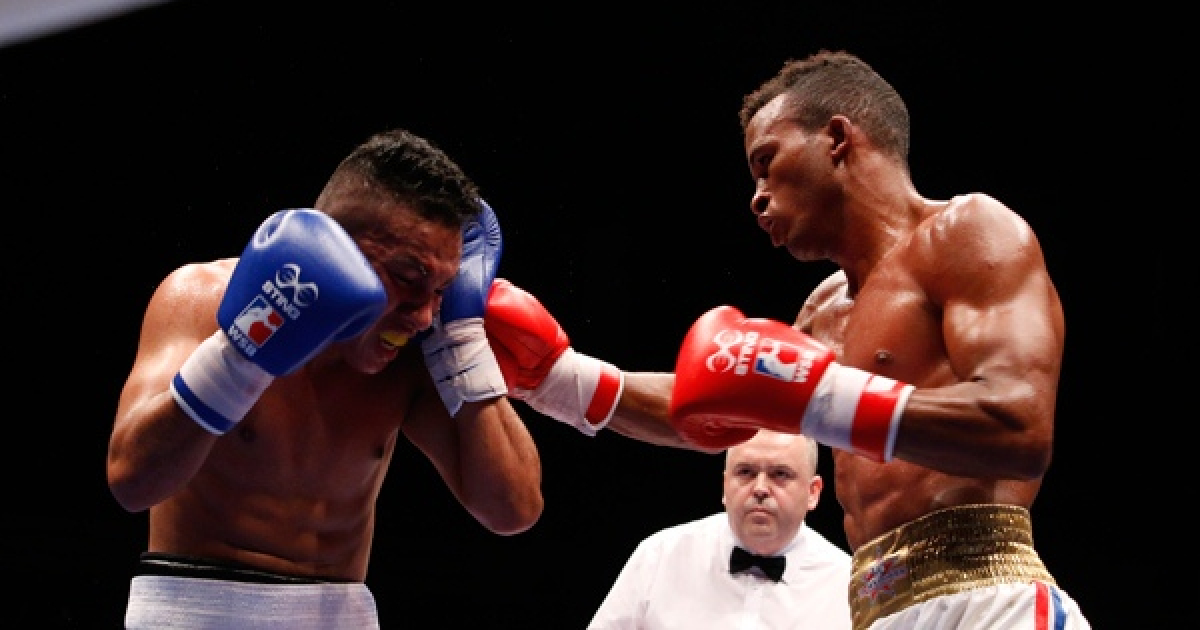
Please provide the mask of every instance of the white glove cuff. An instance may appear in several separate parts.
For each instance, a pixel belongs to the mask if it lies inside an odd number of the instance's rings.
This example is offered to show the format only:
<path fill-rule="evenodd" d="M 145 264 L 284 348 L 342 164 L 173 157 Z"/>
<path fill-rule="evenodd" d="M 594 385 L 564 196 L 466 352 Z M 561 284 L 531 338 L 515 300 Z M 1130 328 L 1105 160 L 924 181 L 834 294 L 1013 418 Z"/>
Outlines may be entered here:
<path fill-rule="evenodd" d="M 198 346 L 183 364 L 171 384 L 170 390 L 177 403 L 192 419 L 214 435 L 224 434 L 242 419 L 274 379 L 272 375 L 241 355 L 223 331 L 219 330 Z"/>
<path fill-rule="evenodd" d="M 622 393 L 624 382 L 623 372 L 611 364 L 577 352 L 568 347 L 555 363 L 545 378 L 534 391 L 525 393 L 522 397 L 533 409 L 571 426 L 592 437 L 610 421 Z"/>
<path fill-rule="evenodd" d="M 914 386 L 890 378 L 833 362 L 828 368 L 815 390 L 801 422 L 801 432 L 819 442 L 835 448 L 852 452 L 880 461 L 889 462 L 892 458 L 901 415 Z"/>
<path fill-rule="evenodd" d="M 421 342 L 425 361 L 443 402 L 451 416 L 455 416 L 464 402 L 474 402 L 505 395 L 508 390 L 494 354 L 487 340 L 482 317 L 459 319 L 437 327 Z"/>

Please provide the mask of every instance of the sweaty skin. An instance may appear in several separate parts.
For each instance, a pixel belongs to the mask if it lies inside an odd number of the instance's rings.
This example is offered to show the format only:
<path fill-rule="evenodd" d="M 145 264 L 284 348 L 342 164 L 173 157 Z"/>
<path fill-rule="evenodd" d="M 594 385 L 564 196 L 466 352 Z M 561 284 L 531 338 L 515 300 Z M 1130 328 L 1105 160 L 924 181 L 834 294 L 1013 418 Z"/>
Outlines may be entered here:
<path fill-rule="evenodd" d="M 342 204 L 383 204 L 376 217 L 386 222 L 355 238 L 388 290 L 387 312 L 364 334 L 332 345 L 296 372 L 276 379 L 241 422 L 221 438 L 210 434 L 176 407 L 167 384 L 192 351 L 216 329 L 216 312 L 236 259 L 183 266 L 164 280 L 148 304 L 134 366 L 121 393 L 108 458 L 108 478 L 115 497 L 128 511 L 150 510 L 149 550 L 232 561 L 283 574 L 361 581 L 366 577 L 380 489 L 401 433 L 428 457 L 454 496 L 488 529 L 505 535 L 524 531 L 536 521 L 542 509 L 540 461 L 531 437 L 505 398 L 466 404 L 454 419 L 448 415 L 430 379 L 417 344 L 395 345 L 429 326 L 444 286 L 455 276 L 461 253 L 461 231 L 422 218 L 396 203 L 334 186 L 319 201 L 323 210 Z"/>
<path fill-rule="evenodd" d="M 844 117 L 836 116 L 823 128 L 810 132 L 785 117 L 782 95 L 755 114 L 745 132 L 747 155 L 758 186 L 751 207 L 774 242 L 801 260 L 830 259 L 840 267 L 808 297 L 794 325 L 837 351 L 839 362 L 916 385 L 903 415 L 892 462 L 880 463 L 835 449 L 835 494 L 845 513 L 844 525 L 849 544 L 853 547 L 938 508 L 973 503 L 1032 505 L 1050 461 L 1055 404 L 1064 339 L 1063 310 L 1046 268 L 1040 246 L 1028 224 L 998 201 L 982 194 L 960 195 L 948 201 L 926 200 L 915 191 L 906 168 L 870 145 L 865 135 Z"/>
<path fill-rule="evenodd" d="M 758 224 L 774 244 L 801 261 L 830 260 L 840 268 L 809 295 L 793 325 L 832 348 L 843 363 L 917 386 L 903 412 L 892 461 L 881 463 L 834 449 L 834 492 L 844 512 L 845 534 L 852 549 L 920 516 L 944 507 L 976 503 L 1010 504 L 1030 508 L 1051 460 L 1055 406 L 1065 335 L 1063 309 L 1032 229 L 1020 216 L 986 194 L 971 193 L 943 201 L 925 199 L 915 189 L 903 159 L 880 150 L 845 116 L 837 115 L 819 129 L 807 130 L 786 116 L 785 93 L 756 112 L 745 129 L 745 150 L 756 188 L 750 207 Z M 675 376 L 664 373 L 626 373 L 626 386 L 609 427 L 623 435 L 656 444 L 704 450 L 684 442 L 665 419 Z"/>

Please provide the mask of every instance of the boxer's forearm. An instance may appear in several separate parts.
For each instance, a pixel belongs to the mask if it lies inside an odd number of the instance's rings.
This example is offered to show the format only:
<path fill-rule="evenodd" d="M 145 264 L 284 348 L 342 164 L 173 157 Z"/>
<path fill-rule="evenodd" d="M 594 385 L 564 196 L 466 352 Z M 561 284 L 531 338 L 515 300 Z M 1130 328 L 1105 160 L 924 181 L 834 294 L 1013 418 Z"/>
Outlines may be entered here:
<path fill-rule="evenodd" d="M 716 450 L 707 450 L 685 441 L 668 422 L 668 409 L 675 376 L 671 373 L 641 372 L 625 372 L 625 384 L 621 398 L 610 422 L 608 428 L 627 437 L 657 445 L 674 447 L 705 452 L 721 452 Z"/>

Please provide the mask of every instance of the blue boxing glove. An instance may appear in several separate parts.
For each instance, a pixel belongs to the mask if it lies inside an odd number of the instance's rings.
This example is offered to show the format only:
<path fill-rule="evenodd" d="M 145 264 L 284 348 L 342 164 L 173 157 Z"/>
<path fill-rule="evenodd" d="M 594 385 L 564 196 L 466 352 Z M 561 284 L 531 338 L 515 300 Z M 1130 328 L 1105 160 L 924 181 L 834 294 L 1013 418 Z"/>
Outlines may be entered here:
<path fill-rule="evenodd" d="M 223 434 L 240 421 L 275 377 L 295 371 L 332 342 L 361 334 L 386 310 L 387 297 L 382 282 L 350 236 L 331 217 L 313 209 L 293 209 L 276 212 L 261 225 L 243 251 L 226 288 L 217 312 L 219 330 L 195 348 L 171 382 L 171 393 L 182 409 L 196 422 L 214 434 Z"/>
<path fill-rule="evenodd" d="M 442 399 L 451 416 L 456 415 L 464 401 L 474 402 L 503 395 L 508 391 L 501 371 L 487 339 L 483 323 L 487 297 L 496 274 L 502 251 L 502 234 L 495 214 L 487 203 L 481 200 L 482 212 L 479 218 L 464 227 L 462 260 L 457 275 L 443 295 L 442 304 L 431 328 L 421 341 L 425 361 Z"/>

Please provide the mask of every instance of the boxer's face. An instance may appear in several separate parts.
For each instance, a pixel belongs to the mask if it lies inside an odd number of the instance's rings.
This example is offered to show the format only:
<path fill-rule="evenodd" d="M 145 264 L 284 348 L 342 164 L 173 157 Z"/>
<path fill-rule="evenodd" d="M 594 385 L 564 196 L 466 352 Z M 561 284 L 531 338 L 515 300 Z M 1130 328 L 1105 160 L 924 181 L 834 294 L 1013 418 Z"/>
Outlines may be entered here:
<path fill-rule="evenodd" d="M 441 305 L 442 292 L 456 276 L 462 253 L 462 233 L 460 229 L 420 218 L 415 212 L 390 212 L 388 223 L 358 238 L 360 248 L 370 261 L 383 282 L 388 296 L 387 310 L 377 322 L 355 341 L 346 355 L 346 360 L 357 369 L 366 373 L 377 373 L 398 355 L 400 349 L 414 336 L 431 326 L 434 315 Z"/>
<path fill-rule="evenodd" d="M 831 126 L 811 131 L 802 127 L 790 117 L 786 95 L 780 95 L 758 111 L 747 126 L 743 137 L 748 165 L 756 186 L 749 206 L 759 226 L 768 236 L 774 247 L 785 247 L 797 260 L 816 260 L 831 257 L 830 246 L 837 241 L 837 209 L 842 204 L 838 178 L 839 148 Z"/>
<path fill-rule="evenodd" d="M 733 530 L 748 550 L 765 555 L 774 554 L 792 541 L 807 512 L 816 506 L 823 481 L 819 476 L 811 474 L 808 445 L 804 437 L 761 430 L 752 439 L 727 450 L 723 500 Z"/>

